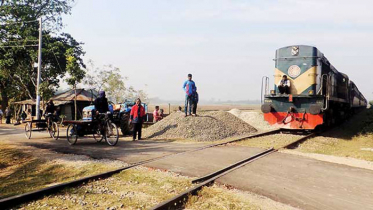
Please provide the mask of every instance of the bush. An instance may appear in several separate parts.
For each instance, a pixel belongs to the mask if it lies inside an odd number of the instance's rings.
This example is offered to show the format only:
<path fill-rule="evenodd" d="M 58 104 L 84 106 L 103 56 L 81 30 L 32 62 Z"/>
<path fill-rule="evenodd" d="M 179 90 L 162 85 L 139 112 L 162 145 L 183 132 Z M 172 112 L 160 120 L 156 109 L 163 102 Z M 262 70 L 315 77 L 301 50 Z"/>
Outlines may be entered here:
<path fill-rule="evenodd" d="M 371 101 L 369 101 L 370 106 L 373 107 L 373 100 Z"/>

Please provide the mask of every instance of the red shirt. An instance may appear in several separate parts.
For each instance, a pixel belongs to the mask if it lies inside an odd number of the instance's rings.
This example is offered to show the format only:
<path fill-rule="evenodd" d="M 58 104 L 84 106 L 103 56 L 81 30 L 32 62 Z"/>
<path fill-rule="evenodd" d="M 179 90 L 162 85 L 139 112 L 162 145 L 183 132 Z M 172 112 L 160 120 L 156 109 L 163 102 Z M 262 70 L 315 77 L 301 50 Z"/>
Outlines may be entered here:
<path fill-rule="evenodd" d="M 158 110 L 154 110 L 153 115 L 154 121 L 159 121 L 160 120 L 160 116 Z"/>
<path fill-rule="evenodd" d="M 137 104 L 133 106 L 131 110 L 130 117 L 132 121 L 133 119 L 133 123 L 135 123 L 142 122 L 142 118 L 146 115 L 145 112 L 145 110 L 143 106 L 138 106 Z M 140 111 L 139 109 L 140 107 Z"/>

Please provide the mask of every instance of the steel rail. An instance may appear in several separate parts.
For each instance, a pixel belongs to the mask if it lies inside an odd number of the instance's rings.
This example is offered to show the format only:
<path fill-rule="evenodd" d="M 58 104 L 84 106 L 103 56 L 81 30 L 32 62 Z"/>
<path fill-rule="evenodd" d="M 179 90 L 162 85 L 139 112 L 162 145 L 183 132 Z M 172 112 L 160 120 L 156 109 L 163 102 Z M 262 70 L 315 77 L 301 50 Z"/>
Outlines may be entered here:
<path fill-rule="evenodd" d="M 245 159 L 231 165 L 227 167 L 214 172 L 205 176 L 199 178 L 192 181 L 192 183 L 201 183 L 194 187 L 185 191 L 170 199 L 163 202 L 152 208 L 152 210 L 169 210 L 178 209 L 184 207 L 185 203 L 190 195 L 196 195 L 203 187 L 208 186 L 214 183 L 216 179 L 217 179 L 235 170 L 244 166 L 261 158 L 276 152 L 282 149 L 291 148 L 295 145 L 300 143 L 316 135 L 316 133 L 312 133 L 302 137 L 288 144 L 277 149 L 271 148 Z"/>
<path fill-rule="evenodd" d="M 49 187 L 34 191 L 1 199 L 0 200 L 0 206 L 3 208 L 9 208 L 34 200 L 36 200 L 44 196 L 54 194 L 60 191 L 65 188 L 77 186 L 90 181 L 94 180 L 107 178 L 113 175 L 137 166 L 144 165 L 144 164 L 152 162 L 166 158 L 176 155 L 184 154 L 185 153 L 198 151 L 214 147 L 228 144 L 247 139 L 253 138 L 279 133 L 282 129 L 272 130 L 267 132 L 263 132 L 258 134 L 250 135 L 244 137 L 240 137 L 226 142 L 204 146 L 199 148 L 172 154 L 162 156 L 138 162 L 125 167 L 110 171 L 82 178 L 68 182 L 55 185 Z"/>

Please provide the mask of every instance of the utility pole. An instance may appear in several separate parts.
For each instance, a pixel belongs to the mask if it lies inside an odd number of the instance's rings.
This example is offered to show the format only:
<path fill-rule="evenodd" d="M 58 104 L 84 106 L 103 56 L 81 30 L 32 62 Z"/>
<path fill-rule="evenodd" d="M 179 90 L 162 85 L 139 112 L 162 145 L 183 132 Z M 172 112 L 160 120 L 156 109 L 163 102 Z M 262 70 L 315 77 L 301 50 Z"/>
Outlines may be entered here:
<path fill-rule="evenodd" d="M 38 63 L 37 80 L 37 89 L 36 106 L 36 110 L 37 120 L 40 120 L 40 88 L 41 72 L 42 54 L 42 19 L 40 16 L 39 21 L 39 38 L 38 55 Z"/>

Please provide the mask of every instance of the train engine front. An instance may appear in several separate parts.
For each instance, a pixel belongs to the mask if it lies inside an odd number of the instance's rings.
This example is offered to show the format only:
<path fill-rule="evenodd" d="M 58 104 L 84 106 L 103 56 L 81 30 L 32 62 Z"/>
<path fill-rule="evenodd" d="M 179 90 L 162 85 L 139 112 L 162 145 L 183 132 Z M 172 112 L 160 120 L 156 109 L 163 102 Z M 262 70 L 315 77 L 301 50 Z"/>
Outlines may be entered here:
<path fill-rule="evenodd" d="M 349 80 L 347 76 L 337 71 L 316 47 L 300 45 L 298 46 L 292 46 L 281 48 L 277 50 L 275 60 L 274 89 L 269 92 L 265 93 L 264 100 L 261 109 L 264 114 L 264 118 L 269 124 L 280 128 L 293 129 L 312 130 L 330 120 L 332 124 L 333 106 L 337 106 L 343 111 L 347 111 L 350 107 L 348 97 Z M 280 93 L 279 86 L 284 76 L 286 76 L 289 83 L 288 92 Z"/>

